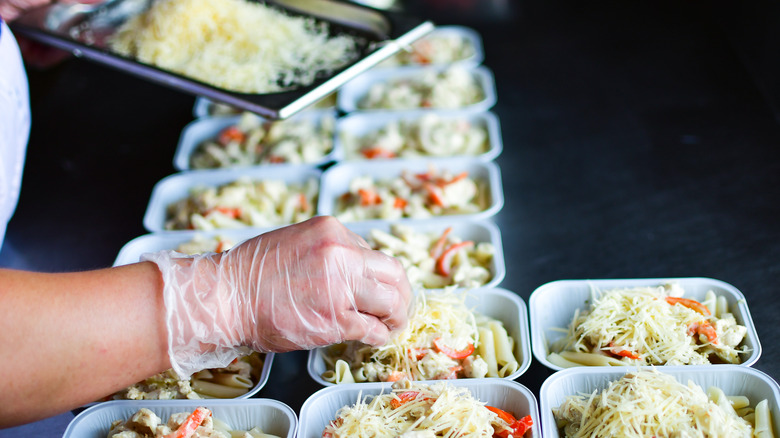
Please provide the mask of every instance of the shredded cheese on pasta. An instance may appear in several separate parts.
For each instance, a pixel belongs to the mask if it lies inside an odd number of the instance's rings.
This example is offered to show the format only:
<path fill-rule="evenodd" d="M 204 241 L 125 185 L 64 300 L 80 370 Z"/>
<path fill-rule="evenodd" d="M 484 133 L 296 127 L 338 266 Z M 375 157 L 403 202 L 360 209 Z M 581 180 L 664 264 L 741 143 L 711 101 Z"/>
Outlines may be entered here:
<path fill-rule="evenodd" d="M 731 406 L 729 401 L 720 389 L 710 388 L 710 396 L 694 383 L 682 384 L 673 377 L 653 370 L 628 373 L 622 378 L 609 384 L 607 388 L 588 394 L 569 396 L 553 413 L 567 437 L 614 437 L 637 438 L 654 436 L 685 437 L 753 437 L 753 427 L 750 422 L 740 417 Z"/>
<path fill-rule="evenodd" d="M 509 336 L 499 321 L 474 312 L 465 305 L 466 292 L 443 291 L 417 293 L 414 314 L 410 319 L 407 328 L 396 334 L 385 346 L 373 347 L 357 342 L 348 342 L 330 347 L 323 356 L 329 368 L 325 377 L 336 383 L 371 381 L 424 380 L 450 379 L 462 377 L 504 377 L 516 371 L 519 363 L 513 354 L 514 340 Z M 495 350 L 482 354 L 480 339 L 480 332 L 488 331 L 492 340 L 500 336 L 507 347 L 509 357 L 498 357 Z M 337 381 L 335 370 L 341 360 L 349 365 L 347 380 Z"/>
<path fill-rule="evenodd" d="M 483 437 L 492 438 L 496 432 L 507 429 L 509 425 L 472 395 L 468 389 L 456 387 L 441 382 L 433 385 L 418 385 L 396 390 L 389 394 L 381 394 L 374 396 L 359 397 L 355 405 L 342 407 L 337 413 L 337 419 L 327 426 L 323 434 L 323 438 L 364 437 L 381 438 L 412 437 Z"/>
<path fill-rule="evenodd" d="M 265 93 L 282 91 L 292 86 L 312 84 L 318 73 L 329 73 L 345 65 L 357 56 L 356 39 L 346 36 L 329 37 L 327 24 L 317 22 L 310 18 L 293 17 L 260 3 L 241 0 L 157 0 L 148 11 L 129 19 L 109 41 L 110 47 L 119 53 L 139 60 L 222 88 L 245 93 Z"/>
<path fill-rule="evenodd" d="M 746 351 L 735 348 L 745 339 L 746 327 L 737 324 L 733 315 L 725 312 L 720 315 L 712 314 L 706 305 L 682 297 L 684 291 L 677 285 L 607 290 L 594 293 L 591 306 L 586 310 L 576 312 L 566 336 L 553 344 L 551 349 L 567 360 L 575 362 L 597 360 L 599 355 L 605 358 L 604 365 L 665 365 L 708 364 L 716 358 L 721 362 L 740 363 L 739 353 Z M 711 292 L 709 301 L 714 303 L 716 299 Z"/>

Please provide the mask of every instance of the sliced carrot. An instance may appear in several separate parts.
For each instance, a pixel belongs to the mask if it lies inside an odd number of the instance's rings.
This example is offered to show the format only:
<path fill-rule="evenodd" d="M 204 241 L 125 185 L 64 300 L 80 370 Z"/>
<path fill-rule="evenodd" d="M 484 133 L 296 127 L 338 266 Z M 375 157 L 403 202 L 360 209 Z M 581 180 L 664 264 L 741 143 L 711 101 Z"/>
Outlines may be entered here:
<path fill-rule="evenodd" d="M 371 148 L 361 150 L 361 154 L 368 159 L 389 158 L 393 158 L 397 155 L 395 153 L 379 146 L 376 146 Z"/>
<path fill-rule="evenodd" d="M 358 194 L 360 197 L 360 202 L 361 206 L 365 206 L 376 205 L 381 203 L 381 198 L 376 191 L 368 189 L 362 189 L 362 188 L 358 190 Z"/>
<path fill-rule="evenodd" d="M 442 373 L 436 376 L 434 380 L 448 380 L 457 379 L 457 374 L 464 369 L 462 366 L 453 366 L 448 369 L 448 371 Z"/>
<path fill-rule="evenodd" d="M 419 360 L 423 358 L 427 355 L 428 351 L 427 349 L 413 348 L 409 348 L 408 353 L 410 358 L 415 360 Z"/>
<path fill-rule="evenodd" d="M 273 155 L 270 155 L 268 158 L 268 162 L 271 163 L 280 164 L 285 162 L 285 159 L 281 157 Z"/>
<path fill-rule="evenodd" d="M 307 211 L 311 208 L 305 195 L 306 194 L 301 193 L 300 195 L 299 193 L 299 202 L 301 210 L 302 211 Z"/>
<path fill-rule="evenodd" d="M 620 347 L 615 346 L 611 341 L 609 345 L 610 349 L 610 352 L 615 355 L 622 357 L 626 357 L 632 359 L 638 359 L 640 358 L 639 354 L 627 349 Z"/>
<path fill-rule="evenodd" d="M 393 408 L 397 408 L 408 402 L 417 398 L 421 394 L 417 391 L 407 391 L 396 395 L 398 397 L 391 400 L 391 405 Z"/>
<path fill-rule="evenodd" d="M 436 272 L 440 275 L 445 276 L 449 276 L 451 272 L 452 259 L 458 251 L 463 248 L 473 247 L 474 243 L 473 241 L 466 241 L 454 244 L 447 248 L 438 258 L 436 264 Z"/>
<path fill-rule="evenodd" d="M 437 185 L 441 187 L 452 184 L 459 181 L 464 179 L 468 177 L 468 172 L 464 171 L 452 178 L 453 179 L 447 180 L 441 179 L 437 181 Z"/>
<path fill-rule="evenodd" d="M 511 414 L 501 409 L 490 406 L 485 407 L 498 415 L 500 419 L 508 424 L 508 428 L 502 430 L 494 433 L 494 437 L 505 438 L 513 437 L 514 438 L 520 438 L 533 426 L 533 421 L 530 415 L 528 415 L 518 420 Z"/>
<path fill-rule="evenodd" d="M 391 372 L 386 381 L 389 382 L 395 382 L 402 379 L 406 377 L 406 374 L 400 371 L 394 371 L 392 372 Z"/>
<path fill-rule="evenodd" d="M 408 204 L 408 201 L 405 199 L 400 197 L 396 197 L 394 201 L 394 208 L 400 209 L 404 209 Z"/>
<path fill-rule="evenodd" d="M 225 146 L 232 142 L 243 142 L 246 137 L 244 133 L 236 126 L 229 126 L 221 131 L 218 136 L 217 140 L 221 145 Z"/>
<path fill-rule="evenodd" d="M 211 416 L 211 411 L 204 407 L 197 407 L 180 426 L 177 430 L 165 436 L 164 438 L 189 438 L 194 434 L 196 430 L 208 416 Z"/>
<path fill-rule="evenodd" d="M 717 333 L 715 329 L 709 321 L 702 321 L 702 322 L 690 324 L 688 328 L 688 335 L 703 335 L 708 338 L 709 342 L 713 344 L 718 344 Z"/>
<path fill-rule="evenodd" d="M 433 343 L 436 350 L 453 359 L 463 359 L 469 356 L 473 353 L 475 348 L 473 343 L 468 343 L 467 347 L 461 350 L 456 350 L 444 343 L 443 339 L 441 337 L 434 339 Z"/>
<path fill-rule="evenodd" d="M 430 254 L 432 258 L 436 259 L 440 257 L 446 243 L 447 237 L 452 230 L 452 227 L 447 227 L 431 249 Z"/>
<path fill-rule="evenodd" d="M 671 305 L 680 304 L 693 310 L 701 314 L 706 316 L 710 316 L 711 314 L 710 310 L 703 304 L 695 300 L 686 298 L 674 297 L 666 297 L 666 302 Z"/>
<path fill-rule="evenodd" d="M 510 413 L 498 408 L 492 406 L 486 405 L 485 407 L 499 416 L 499 418 L 506 422 L 506 423 L 510 425 L 516 421 L 516 418 Z"/>
<path fill-rule="evenodd" d="M 441 188 L 435 185 L 429 183 L 425 183 L 424 187 L 428 193 L 431 203 L 437 206 L 445 207 L 445 203 L 441 192 Z"/>
<path fill-rule="evenodd" d="M 224 251 L 225 244 L 223 241 L 219 241 L 215 249 L 216 254 L 217 253 L 220 253 Z"/>
<path fill-rule="evenodd" d="M 207 211 L 204 215 L 207 215 L 214 211 L 216 211 L 224 215 L 234 219 L 241 217 L 241 209 L 237 207 L 217 207 Z"/>

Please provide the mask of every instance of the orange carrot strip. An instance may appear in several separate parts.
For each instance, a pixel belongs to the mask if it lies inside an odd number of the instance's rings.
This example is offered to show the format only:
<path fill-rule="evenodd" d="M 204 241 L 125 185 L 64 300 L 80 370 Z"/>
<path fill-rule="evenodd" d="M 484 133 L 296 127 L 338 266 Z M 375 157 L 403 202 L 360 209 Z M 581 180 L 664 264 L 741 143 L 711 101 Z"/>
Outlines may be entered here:
<path fill-rule="evenodd" d="M 243 142 L 246 136 L 238 127 L 234 126 L 229 126 L 220 132 L 217 138 L 218 143 L 224 146 L 228 145 L 231 142 Z"/>
<path fill-rule="evenodd" d="M 630 350 L 620 347 L 615 346 L 611 341 L 609 345 L 610 349 L 610 353 L 623 357 L 627 357 L 631 359 L 639 359 L 640 357 L 638 354 Z"/>
<path fill-rule="evenodd" d="M 436 270 L 439 275 L 445 276 L 449 276 L 451 272 L 451 267 L 452 259 L 460 248 L 472 247 L 475 243 L 472 241 L 465 241 L 452 245 L 443 252 L 437 260 L 436 266 Z"/>
<path fill-rule="evenodd" d="M 433 343 L 436 350 L 453 359 L 463 359 L 469 356 L 473 353 L 475 348 L 473 343 L 468 343 L 467 347 L 461 350 L 456 350 L 450 346 L 446 345 L 441 337 L 434 339 Z"/>
<path fill-rule="evenodd" d="M 445 246 L 448 234 L 452 231 L 452 227 L 447 227 L 431 249 L 430 254 L 432 258 L 438 258 L 441 254 Z"/>
<path fill-rule="evenodd" d="M 701 314 L 706 316 L 710 316 L 711 314 L 710 310 L 706 306 L 699 302 L 695 300 L 686 298 L 674 297 L 666 297 L 666 302 L 671 305 L 680 304 L 693 310 Z"/>
<path fill-rule="evenodd" d="M 200 426 L 207 417 L 211 415 L 211 411 L 204 407 L 197 407 L 180 426 L 177 430 L 165 436 L 164 438 L 189 438 L 194 434 L 196 429 Z"/>
<path fill-rule="evenodd" d="M 397 408 L 408 402 L 417 398 L 420 393 L 417 391 L 407 391 L 397 395 L 398 398 L 391 399 L 391 405 L 393 408 Z"/>

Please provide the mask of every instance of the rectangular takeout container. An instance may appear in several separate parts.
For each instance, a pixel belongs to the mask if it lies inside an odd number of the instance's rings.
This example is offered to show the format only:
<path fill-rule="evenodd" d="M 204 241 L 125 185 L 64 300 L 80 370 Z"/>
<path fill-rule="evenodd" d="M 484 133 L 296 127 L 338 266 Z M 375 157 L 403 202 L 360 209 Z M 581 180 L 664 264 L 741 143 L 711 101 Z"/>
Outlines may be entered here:
<path fill-rule="evenodd" d="M 750 350 L 746 355 L 741 355 L 742 361 L 741 366 L 749 366 L 755 363 L 761 355 L 761 346 L 744 295 L 735 287 L 722 281 L 709 278 L 678 278 L 609 279 L 587 280 L 559 280 L 542 285 L 531 294 L 529 302 L 533 354 L 538 361 L 549 368 L 559 371 L 563 368 L 550 362 L 547 358 L 550 345 L 565 334 L 552 329 L 568 328 L 576 309 L 586 309 L 591 296 L 591 289 L 596 288 L 602 290 L 618 288 L 656 286 L 669 283 L 677 283 L 685 290 L 684 297 L 702 301 L 708 290 L 712 290 L 717 296 L 723 296 L 727 299 L 728 305 L 738 324 L 745 326 L 748 330 L 743 343 Z"/>
<path fill-rule="evenodd" d="M 241 115 L 231 116 L 205 117 L 190 122 L 182 131 L 173 160 L 174 167 L 179 171 L 190 170 L 190 160 L 194 152 L 203 142 L 214 139 L 226 128 L 237 124 L 241 118 Z M 335 131 L 336 120 L 335 110 L 319 110 L 299 113 L 287 120 L 274 122 L 282 124 L 298 120 L 311 121 L 318 128 L 325 117 L 332 117 Z M 297 164 L 296 165 L 316 167 L 332 161 L 335 154 L 335 140 L 330 152 L 324 155 L 317 161 Z M 255 166 L 278 166 L 279 164 L 264 163 Z M 266 121 L 273 122 L 272 120 L 265 119 Z M 335 137 L 335 132 L 330 137 Z M 256 167 L 254 166 L 242 166 L 246 167 Z"/>
<path fill-rule="evenodd" d="M 389 393 L 392 389 L 392 383 L 365 383 L 333 386 L 324 388 L 316 392 L 305 401 L 300 412 L 300 421 L 297 438 L 321 438 L 325 427 L 332 421 L 336 419 L 337 412 L 341 407 L 354 405 L 359 397 Z M 511 413 L 518 419 L 528 415 L 532 416 L 533 424 L 530 436 L 535 437 L 541 437 L 541 432 L 539 414 L 536 398 L 530 390 L 518 382 L 505 379 L 461 379 L 447 381 L 450 385 L 468 388 L 474 397 L 488 405 L 496 407 Z"/>
<path fill-rule="evenodd" d="M 441 234 L 449 227 L 453 228 L 450 235 L 460 237 L 463 241 L 470 240 L 477 244 L 483 242 L 491 243 L 495 251 L 490 269 L 493 276 L 491 280 L 479 289 L 496 287 L 504 280 L 506 269 L 500 230 L 496 225 L 488 221 L 473 221 L 454 219 L 447 217 L 435 218 L 437 219 L 418 220 L 410 219 L 392 222 L 385 221 L 379 222 L 349 222 L 344 225 L 349 229 L 362 237 L 366 238 L 372 229 L 378 229 L 389 233 L 394 223 L 402 224 L 411 228 L 416 232 Z"/>
<path fill-rule="evenodd" d="M 420 77 L 426 72 L 442 72 L 449 68 L 462 68 L 455 66 L 436 67 L 432 66 L 402 66 L 402 67 L 374 69 L 354 79 L 341 88 L 338 94 L 338 108 L 345 112 L 363 111 L 368 112 L 401 111 L 401 109 L 368 109 L 359 107 L 359 102 L 368 92 L 373 85 L 383 83 L 387 84 L 400 80 L 415 80 Z M 451 108 L 459 110 L 475 112 L 486 111 L 493 107 L 497 101 L 497 95 L 495 85 L 495 79 L 492 72 L 484 65 L 467 69 L 482 90 L 483 97 L 480 101 L 458 108 Z M 404 111 L 415 108 L 405 108 Z M 430 108 L 434 110 L 443 108 Z M 418 109 L 427 110 L 422 108 Z"/>
<path fill-rule="evenodd" d="M 396 11 L 382 11 L 349 2 L 335 2 L 328 0 L 274 0 L 267 3 L 294 15 L 309 17 L 318 23 L 328 23 L 333 33 L 349 34 L 359 38 L 359 52 L 357 57 L 338 70 L 318 78 L 311 84 L 276 93 L 254 94 L 235 92 L 120 55 L 109 48 L 107 41 L 124 22 L 148 9 L 151 0 L 108 0 L 93 4 L 71 3 L 57 3 L 33 9 L 13 22 L 12 28 L 19 34 L 73 53 L 77 56 L 91 60 L 166 86 L 242 108 L 275 119 L 284 119 L 318 101 L 434 29 L 433 23 Z"/>
<path fill-rule="evenodd" d="M 518 371 L 504 378 L 460 379 L 458 381 L 466 380 L 488 382 L 496 380 L 514 380 L 521 376 L 530 367 L 531 357 L 528 330 L 527 308 L 524 302 L 517 294 L 502 288 L 480 288 L 469 291 L 465 303 L 476 312 L 501 321 L 514 342 L 514 354 L 518 361 Z M 328 382 L 321 377 L 326 370 L 326 365 L 322 355 L 326 351 L 325 347 L 309 351 L 307 369 L 311 377 L 320 384 L 326 386 L 348 386 L 353 384 L 336 384 Z M 354 383 L 359 386 L 370 385 L 377 382 Z"/>
<path fill-rule="evenodd" d="M 287 165 L 276 165 L 229 169 L 219 169 L 184 171 L 163 178 L 154 186 L 151 196 L 143 221 L 144 227 L 151 232 L 165 231 L 165 224 L 167 216 L 167 206 L 189 196 L 193 188 L 200 186 L 218 186 L 231 183 L 242 177 L 246 177 L 253 181 L 270 180 L 276 180 L 283 181 L 288 184 L 302 184 L 311 179 L 320 180 L 322 172 L 309 166 Z"/>
<path fill-rule="evenodd" d="M 747 396 L 752 407 L 764 399 L 768 400 L 772 425 L 776 435 L 780 430 L 780 388 L 775 380 L 761 371 L 748 367 L 733 365 L 725 365 L 714 367 L 706 365 L 693 365 L 689 366 L 667 366 L 654 368 L 659 372 L 673 376 L 680 382 L 684 384 L 690 381 L 698 385 L 706 392 L 708 388 L 714 386 L 719 388 L 728 396 Z M 639 367 L 579 367 L 562 370 L 553 374 L 544 381 L 540 389 L 541 421 L 543 435 L 547 438 L 563 437 L 558 430 L 552 409 L 558 407 L 567 397 L 584 393 L 588 394 L 607 387 L 610 382 L 620 379 L 627 373 L 636 371 Z M 646 370 L 651 367 L 641 367 Z"/>
<path fill-rule="evenodd" d="M 487 134 L 488 149 L 480 155 L 468 156 L 484 161 L 489 161 L 498 157 L 502 151 L 503 145 L 498 117 L 493 112 L 466 112 L 446 110 L 410 110 L 408 111 L 391 111 L 374 113 L 364 112 L 356 112 L 339 119 L 337 123 L 335 140 L 337 152 L 336 159 L 350 161 L 367 161 L 363 157 L 353 155 L 345 148 L 346 138 L 359 139 L 382 129 L 391 123 L 406 121 L 412 122 L 418 120 L 426 114 L 431 113 L 435 114 L 446 120 L 464 120 L 479 128 L 484 129 Z"/>
<path fill-rule="evenodd" d="M 337 215 L 335 209 L 338 198 L 348 191 L 351 180 L 363 176 L 370 176 L 376 181 L 386 180 L 399 177 L 403 171 L 417 172 L 427 172 L 430 166 L 434 166 L 438 171 L 449 171 L 455 174 L 466 171 L 470 177 L 484 182 L 489 191 L 490 203 L 483 211 L 471 214 L 457 214 L 435 217 L 457 219 L 480 220 L 492 217 L 502 209 L 504 202 L 503 192 L 499 167 L 494 162 L 482 162 L 466 158 L 434 158 L 423 160 L 398 160 L 339 163 L 329 168 L 322 175 L 318 205 L 318 213 L 324 215 Z M 382 219 L 372 219 L 360 222 L 380 222 Z"/>
<path fill-rule="evenodd" d="M 293 410 L 285 404 L 275 400 L 263 399 L 223 400 L 209 399 L 207 400 L 124 400 L 102 403 L 88 408 L 75 417 L 66 429 L 63 438 L 106 438 L 113 420 L 127 420 L 141 408 L 148 408 L 165 422 L 171 414 L 182 412 L 191 412 L 198 407 L 203 406 L 213 411 L 213 417 L 223 421 L 235 430 L 247 430 L 258 426 L 263 432 L 286 438 L 294 438 L 297 429 L 298 420 Z"/>

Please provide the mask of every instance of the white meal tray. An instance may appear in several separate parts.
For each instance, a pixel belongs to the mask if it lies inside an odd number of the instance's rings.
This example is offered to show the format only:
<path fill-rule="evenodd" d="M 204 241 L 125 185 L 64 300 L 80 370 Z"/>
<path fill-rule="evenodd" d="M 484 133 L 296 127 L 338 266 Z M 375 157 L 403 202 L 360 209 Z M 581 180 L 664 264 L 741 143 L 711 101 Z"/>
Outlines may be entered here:
<path fill-rule="evenodd" d="M 358 107 L 359 101 L 365 96 L 372 85 L 405 79 L 413 79 L 420 76 L 427 70 L 442 71 L 450 67 L 420 66 L 403 66 L 401 67 L 374 69 L 362 74 L 344 85 L 338 93 L 338 108 L 345 112 L 361 111 L 372 112 L 399 111 L 391 109 L 367 109 Z M 483 92 L 483 99 L 475 103 L 459 108 L 459 110 L 476 112 L 487 111 L 497 103 L 497 95 L 495 85 L 495 79 L 491 70 L 484 66 L 479 66 L 468 69 L 473 75 Z"/>
<path fill-rule="evenodd" d="M 208 140 L 214 139 L 225 128 L 237 124 L 241 117 L 239 114 L 235 116 L 217 116 L 200 118 L 189 123 L 182 131 L 173 160 L 174 167 L 179 171 L 191 169 L 190 164 L 191 157 L 200 144 Z M 323 118 L 330 116 L 335 120 L 335 110 L 318 110 L 301 112 L 287 120 L 310 120 L 318 126 Z M 300 163 L 299 165 L 315 167 L 333 161 L 334 157 L 335 140 L 331 151 L 314 162 Z M 280 164 L 261 164 L 260 166 L 277 166 Z M 287 121 L 281 121 L 275 123 L 287 123 Z"/>
<path fill-rule="evenodd" d="M 213 411 L 213 416 L 225 422 L 235 430 L 248 430 L 254 427 L 260 427 L 264 432 L 286 438 L 294 438 L 297 429 L 298 420 L 294 411 L 284 403 L 275 400 L 265 399 L 220 400 L 210 399 L 206 400 L 125 400 L 102 403 L 86 409 L 74 418 L 66 429 L 63 438 L 105 438 L 113 421 L 120 419 L 127 420 L 141 408 L 147 408 L 166 421 L 171 414 L 182 412 L 190 412 L 201 405 Z"/>
<path fill-rule="evenodd" d="M 747 356 L 743 355 L 741 366 L 750 366 L 759 359 L 762 349 L 744 295 L 735 287 L 722 281 L 708 278 L 645 278 L 639 279 L 562 280 L 555 281 L 542 285 L 531 294 L 529 301 L 531 325 L 532 347 L 535 358 L 544 365 L 555 370 L 564 369 L 550 362 L 547 358 L 549 351 L 548 346 L 565 335 L 552 329 L 568 327 L 576 309 L 585 309 L 590 298 L 591 288 L 606 289 L 645 286 L 655 286 L 672 282 L 679 284 L 685 291 L 685 297 L 701 301 L 708 290 L 712 290 L 716 295 L 726 297 L 730 309 L 738 323 L 748 328 L 744 343 L 750 350 Z"/>
<path fill-rule="evenodd" d="M 457 65 L 467 67 L 474 67 L 480 65 L 484 59 L 484 50 L 481 36 L 477 31 L 469 27 L 454 25 L 436 26 L 428 35 L 421 38 L 411 45 L 417 44 L 425 40 L 441 36 L 446 37 L 451 36 L 460 37 L 472 48 L 474 53 L 471 56 L 448 63 L 445 65 Z M 382 62 L 373 69 L 387 68 Z M 430 64 L 428 65 L 444 65 L 443 64 Z M 410 64 L 413 65 L 423 65 L 421 64 Z"/>
<path fill-rule="evenodd" d="M 406 111 L 382 112 L 375 113 L 359 112 L 350 114 L 337 121 L 335 140 L 336 160 L 358 161 L 365 162 L 365 158 L 350 153 L 344 146 L 346 136 L 357 138 L 364 137 L 380 130 L 392 122 L 401 121 L 414 121 L 429 113 L 433 113 L 446 120 L 467 120 L 474 126 L 485 129 L 487 133 L 488 148 L 483 154 L 467 157 L 487 161 L 493 160 L 501 154 L 503 146 L 498 116 L 491 112 L 467 112 L 443 110 L 410 110 Z"/>
<path fill-rule="evenodd" d="M 276 228 L 242 228 L 240 229 L 200 230 L 162 231 L 141 235 L 127 242 L 120 250 L 112 266 L 119 266 L 139 262 L 142 254 L 166 250 L 176 249 L 179 245 L 189 242 L 198 236 L 207 237 L 222 237 L 231 241 L 236 245 L 244 241 Z"/>
<path fill-rule="evenodd" d="M 323 431 L 329 422 L 335 420 L 337 411 L 343 406 L 354 405 L 360 396 L 373 395 L 391 392 L 391 383 L 364 383 L 333 386 L 324 388 L 316 392 L 305 401 L 300 412 L 301 421 L 298 430 L 297 438 L 321 438 Z M 538 405 L 535 397 L 529 389 L 517 382 L 505 379 L 462 379 L 447 381 L 454 386 L 468 388 L 475 397 L 488 405 L 496 407 L 511 413 L 518 419 L 530 414 L 533 421 L 533 425 L 530 436 L 535 437 L 541 437 L 541 432 Z"/>
<path fill-rule="evenodd" d="M 318 213 L 322 215 L 336 215 L 336 202 L 338 198 L 349 190 L 350 182 L 355 178 L 367 175 L 373 177 L 375 181 L 392 179 L 400 176 L 403 171 L 407 171 L 423 173 L 428 171 L 431 164 L 439 171 L 449 171 L 454 175 L 467 170 L 469 177 L 486 182 L 490 194 L 490 204 L 483 211 L 471 214 L 462 214 L 442 216 L 436 218 L 458 218 L 472 220 L 480 220 L 492 217 L 503 208 L 504 198 L 499 167 L 493 162 L 483 162 L 467 158 L 440 158 L 421 160 L 401 160 L 350 162 L 339 163 L 326 170 L 322 175 L 318 205 Z M 381 222 L 381 219 L 372 219 L 361 222 Z"/>
<path fill-rule="evenodd" d="M 463 380 L 491 381 L 496 380 L 514 380 L 521 376 L 531 365 L 531 356 L 528 329 L 527 307 L 523 301 L 517 294 L 502 288 L 479 288 L 469 292 L 466 299 L 467 306 L 476 312 L 493 318 L 502 322 L 508 333 L 514 339 L 514 356 L 519 359 L 518 370 L 505 378 L 467 379 L 458 379 Z M 311 377 L 320 384 L 326 386 L 347 386 L 344 384 L 336 385 L 325 380 L 321 376 L 326 370 L 326 365 L 322 355 L 324 347 L 309 351 L 307 369 Z M 356 385 L 368 385 L 373 384 L 364 382 Z"/>
<path fill-rule="evenodd" d="M 242 177 L 247 177 L 253 180 L 276 180 L 283 181 L 288 184 L 297 184 L 301 185 L 313 178 L 319 181 L 322 173 L 320 170 L 308 166 L 288 165 L 277 165 L 229 169 L 217 169 L 185 171 L 170 175 L 162 179 L 154 186 L 151 196 L 143 221 L 144 227 L 151 232 L 165 231 L 166 211 L 169 205 L 189 196 L 192 189 L 198 186 L 218 186 L 230 183 Z"/>
<path fill-rule="evenodd" d="M 715 367 L 704 365 L 694 365 L 690 366 L 673 366 L 657 367 L 656 370 L 675 377 L 679 382 L 686 383 L 690 381 L 698 385 L 706 392 L 709 387 L 715 386 L 721 389 L 728 396 L 747 396 L 752 406 L 765 399 L 769 402 L 773 428 L 776 435 L 780 430 L 780 387 L 771 377 L 760 371 L 752 368 L 734 365 L 726 365 Z M 561 438 L 552 410 L 560 405 L 566 397 L 583 393 L 588 393 L 605 388 L 610 382 L 618 379 L 629 372 L 636 371 L 638 367 L 580 367 L 568 369 L 554 373 L 543 382 L 540 391 L 541 419 L 542 431 L 545 438 Z"/>

